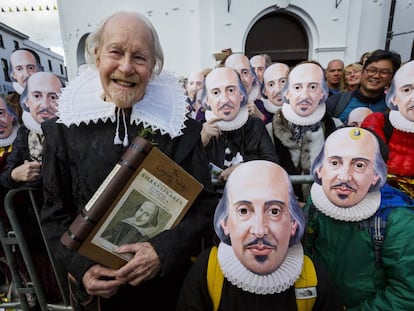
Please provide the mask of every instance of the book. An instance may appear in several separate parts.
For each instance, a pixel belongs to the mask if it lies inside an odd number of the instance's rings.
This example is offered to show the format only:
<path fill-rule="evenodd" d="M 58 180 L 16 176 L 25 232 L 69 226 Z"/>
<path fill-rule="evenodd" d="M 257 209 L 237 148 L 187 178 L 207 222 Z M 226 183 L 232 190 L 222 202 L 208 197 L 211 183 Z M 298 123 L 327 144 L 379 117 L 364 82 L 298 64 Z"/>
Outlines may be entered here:
<path fill-rule="evenodd" d="M 117 165 L 134 167 L 133 173 L 124 173 L 124 178 L 120 189 L 110 195 L 111 199 L 104 203 L 100 199 L 100 205 L 95 204 L 108 190 L 112 192 L 111 186 L 113 171 L 108 175 L 109 183 L 106 179 L 85 207 L 82 214 L 93 219 L 93 226 L 89 220 L 85 231 L 84 220 L 79 222 L 74 221 L 68 231 L 67 235 L 75 234 L 78 240 L 84 240 L 74 246 L 80 245 L 77 249 L 79 253 L 101 264 L 114 269 L 118 269 L 130 260 L 133 254 L 119 254 L 114 251 L 119 245 L 140 242 L 144 242 L 162 232 L 173 228 L 179 223 L 202 189 L 203 185 L 156 147 L 150 147 L 141 139 L 136 145 L 141 147 L 127 151 L 129 160 L 124 163 L 125 157 Z M 79 223 L 81 233 L 76 229 Z M 79 215 L 80 219 L 85 219 L 83 215 Z M 139 160 L 131 160 L 131 156 Z M 119 168 L 114 174 L 119 174 Z M 68 246 L 75 245 L 71 242 Z"/>

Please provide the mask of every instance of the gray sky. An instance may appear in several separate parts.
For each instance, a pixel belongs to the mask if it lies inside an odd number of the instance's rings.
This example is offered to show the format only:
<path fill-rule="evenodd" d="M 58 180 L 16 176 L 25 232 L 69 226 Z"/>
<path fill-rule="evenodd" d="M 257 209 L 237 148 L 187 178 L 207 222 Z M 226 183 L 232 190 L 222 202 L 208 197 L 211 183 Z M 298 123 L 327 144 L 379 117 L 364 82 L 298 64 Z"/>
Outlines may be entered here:
<path fill-rule="evenodd" d="M 31 41 L 50 49 L 55 52 L 63 56 L 64 56 L 62 45 L 62 41 L 60 29 L 58 10 L 53 10 L 53 5 L 56 5 L 56 0 L 2 0 L 0 3 L 0 7 L 7 12 L 0 12 L 0 22 L 1 22 L 29 36 Z M 20 8 L 20 12 L 16 12 L 16 6 Z M 49 6 L 50 10 L 46 11 L 46 5 Z M 29 11 L 22 11 L 25 6 Z M 31 11 L 31 7 L 35 7 L 35 11 Z M 38 10 L 40 5 L 43 10 Z M 8 12 L 10 7 L 13 12 Z"/>

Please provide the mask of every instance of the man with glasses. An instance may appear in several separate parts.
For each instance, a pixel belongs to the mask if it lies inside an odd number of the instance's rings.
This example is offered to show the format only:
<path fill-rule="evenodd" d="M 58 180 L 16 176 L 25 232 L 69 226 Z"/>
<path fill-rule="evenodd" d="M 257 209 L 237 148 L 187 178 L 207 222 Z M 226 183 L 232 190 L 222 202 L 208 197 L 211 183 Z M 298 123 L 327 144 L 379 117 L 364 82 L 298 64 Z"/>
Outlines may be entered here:
<path fill-rule="evenodd" d="M 364 64 L 361 79 L 360 85 L 355 91 L 342 93 L 329 97 L 326 102 L 328 112 L 332 117 L 341 119 L 342 123 L 346 124 L 348 119 L 349 113 L 354 109 L 358 107 L 366 107 L 375 112 L 384 112 L 388 110 L 385 100 L 385 92 L 388 88 L 392 80 L 394 74 L 401 65 L 401 58 L 399 54 L 391 51 L 379 50 L 375 50 Z"/>

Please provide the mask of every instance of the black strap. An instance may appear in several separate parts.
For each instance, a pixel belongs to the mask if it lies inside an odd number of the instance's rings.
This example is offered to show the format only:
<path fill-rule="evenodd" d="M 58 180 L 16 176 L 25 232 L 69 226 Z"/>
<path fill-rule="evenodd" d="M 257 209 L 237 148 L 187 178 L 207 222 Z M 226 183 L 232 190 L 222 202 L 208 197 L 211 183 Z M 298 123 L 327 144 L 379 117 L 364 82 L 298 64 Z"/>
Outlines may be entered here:
<path fill-rule="evenodd" d="M 352 97 L 352 91 L 348 91 L 346 92 L 342 92 L 340 95 L 337 103 L 334 110 L 333 117 L 338 118 L 342 113 L 348 104 Z"/>

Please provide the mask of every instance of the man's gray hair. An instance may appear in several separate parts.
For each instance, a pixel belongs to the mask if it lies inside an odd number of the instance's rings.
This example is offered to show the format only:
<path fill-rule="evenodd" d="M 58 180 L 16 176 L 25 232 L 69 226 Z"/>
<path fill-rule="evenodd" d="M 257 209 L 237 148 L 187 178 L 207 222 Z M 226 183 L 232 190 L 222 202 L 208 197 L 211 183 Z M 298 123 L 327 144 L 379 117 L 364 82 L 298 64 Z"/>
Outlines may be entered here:
<path fill-rule="evenodd" d="M 86 40 L 85 47 L 85 59 L 88 64 L 95 64 L 96 60 L 96 55 L 95 51 L 99 51 L 102 47 L 103 41 L 103 35 L 107 22 L 112 18 L 118 15 L 126 12 L 117 12 L 103 20 L 96 30 L 89 34 Z M 147 25 L 152 37 L 151 53 L 154 58 L 154 66 L 152 72 L 151 78 L 153 78 L 161 73 L 164 63 L 164 56 L 160 41 L 157 32 L 155 28 L 152 24 L 145 16 L 138 12 L 127 12 L 129 13 L 135 14 L 138 19 L 143 22 Z"/>

